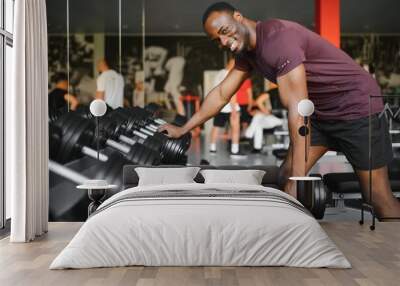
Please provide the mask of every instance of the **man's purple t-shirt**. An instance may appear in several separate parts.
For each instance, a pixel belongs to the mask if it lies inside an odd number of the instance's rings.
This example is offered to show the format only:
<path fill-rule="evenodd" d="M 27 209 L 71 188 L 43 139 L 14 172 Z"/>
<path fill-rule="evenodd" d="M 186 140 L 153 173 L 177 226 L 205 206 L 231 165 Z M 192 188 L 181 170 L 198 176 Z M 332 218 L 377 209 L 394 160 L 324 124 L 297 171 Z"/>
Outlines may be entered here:
<path fill-rule="evenodd" d="M 347 120 L 358 119 L 369 115 L 369 95 L 380 96 L 381 92 L 374 78 L 354 61 L 345 53 L 315 33 L 296 23 L 277 19 L 272 19 L 262 22 L 258 22 L 256 28 L 256 46 L 255 50 L 239 54 L 236 58 L 235 68 L 244 71 L 256 70 L 269 80 L 276 83 L 278 77 L 285 75 L 299 65 L 304 64 L 307 81 L 308 95 L 315 105 L 315 118 L 322 120 Z M 383 102 L 381 98 L 371 98 L 372 113 L 377 113 L 383 110 Z"/>

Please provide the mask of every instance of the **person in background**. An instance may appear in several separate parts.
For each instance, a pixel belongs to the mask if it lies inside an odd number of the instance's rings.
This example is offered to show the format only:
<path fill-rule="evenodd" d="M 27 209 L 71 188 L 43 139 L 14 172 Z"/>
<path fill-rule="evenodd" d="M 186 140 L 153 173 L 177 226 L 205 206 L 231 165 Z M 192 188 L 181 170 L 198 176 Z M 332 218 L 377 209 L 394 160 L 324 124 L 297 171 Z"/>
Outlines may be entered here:
<path fill-rule="evenodd" d="M 155 101 L 159 104 L 165 100 L 165 93 L 163 89 L 164 88 L 166 72 L 164 68 L 164 65 L 168 54 L 168 50 L 163 47 L 159 46 L 148 46 L 144 51 L 144 56 L 145 60 L 144 67 L 144 74 L 145 78 L 144 81 L 147 98 L 150 103 Z M 165 103 L 168 107 L 169 103 L 170 102 L 166 101 Z"/>
<path fill-rule="evenodd" d="M 114 109 L 118 108 L 123 106 L 123 102 L 124 82 L 122 75 L 111 69 L 110 68 L 108 62 L 104 59 L 100 59 L 97 65 L 98 72 L 101 73 L 97 79 L 97 84 L 96 99 L 101 99 L 105 101 L 107 105 Z"/>
<path fill-rule="evenodd" d="M 62 110 L 63 112 L 68 110 L 68 102 L 70 106 L 69 109 L 74 111 L 80 103 L 75 96 L 68 93 L 68 81 L 66 73 L 58 73 L 55 78 L 56 84 L 54 89 L 49 93 L 48 98 L 48 104 L 49 114 L 58 112 Z"/>
<path fill-rule="evenodd" d="M 260 153 L 262 148 L 263 140 L 263 129 L 271 129 L 282 125 L 283 121 L 279 118 L 273 115 L 271 106 L 270 97 L 268 93 L 263 93 L 257 97 L 256 101 L 255 108 L 252 112 L 253 117 L 250 124 L 245 133 L 245 138 L 253 138 L 253 148 L 252 153 Z"/>
<path fill-rule="evenodd" d="M 180 115 L 185 115 L 184 107 L 183 106 L 182 101 L 179 100 L 181 93 L 179 89 L 181 85 L 183 77 L 183 72 L 185 64 L 185 57 L 177 56 L 169 59 L 168 60 L 165 65 L 165 68 L 168 72 L 168 78 L 166 83 L 164 87 L 164 91 L 169 95 L 171 95 L 174 104 L 177 112 Z"/>
<path fill-rule="evenodd" d="M 142 71 L 137 71 L 135 75 L 135 85 L 133 93 L 132 104 L 134 106 L 136 106 L 144 108 L 145 104 L 145 91 L 144 76 L 144 72 Z"/>
<path fill-rule="evenodd" d="M 145 63 L 144 67 L 145 75 L 146 77 L 150 77 L 156 75 L 161 75 L 165 73 L 164 66 L 164 65 L 168 52 L 165 48 L 158 46 L 150 46 L 145 49 L 144 54 L 145 52 Z"/>
<path fill-rule="evenodd" d="M 252 119 L 251 112 L 253 105 L 253 93 L 252 82 L 250 78 L 247 78 L 240 87 L 236 94 L 237 101 L 240 107 L 240 116 L 241 130 L 244 131 L 250 123 Z"/>
<path fill-rule="evenodd" d="M 90 75 L 90 69 L 83 67 L 79 67 L 73 69 L 70 79 L 70 89 L 77 98 L 81 106 L 82 105 L 87 105 L 91 102 L 96 91 L 96 79 Z"/>
<path fill-rule="evenodd" d="M 216 143 L 218 137 L 219 129 L 225 127 L 226 123 L 229 119 L 231 131 L 231 146 L 230 155 L 235 156 L 244 156 L 239 151 L 240 127 L 240 108 L 238 102 L 237 104 L 236 95 L 234 95 L 230 100 L 230 102 L 223 107 L 220 112 L 214 117 L 213 126 L 211 133 L 210 152 L 215 154 L 216 150 Z M 215 78 L 214 86 L 218 86 L 225 78 L 229 72 L 234 66 L 235 62 L 233 58 L 230 58 L 227 63 L 225 68 L 219 71 Z"/>
<path fill-rule="evenodd" d="M 200 97 L 192 90 L 187 88 L 181 85 L 180 90 L 181 94 L 182 94 L 179 99 L 181 105 L 183 106 L 184 110 L 184 117 L 188 120 L 192 117 L 194 113 L 198 112 L 200 108 Z M 192 137 L 197 137 L 199 136 L 201 132 L 201 128 L 198 126 L 191 131 L 192 135 Z"/>

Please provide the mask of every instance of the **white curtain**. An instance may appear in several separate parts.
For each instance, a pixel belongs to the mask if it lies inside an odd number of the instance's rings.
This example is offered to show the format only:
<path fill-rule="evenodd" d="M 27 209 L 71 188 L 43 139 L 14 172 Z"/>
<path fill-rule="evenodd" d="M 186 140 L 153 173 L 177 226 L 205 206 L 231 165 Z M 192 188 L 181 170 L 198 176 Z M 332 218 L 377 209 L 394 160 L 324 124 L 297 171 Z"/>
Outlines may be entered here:
<path fill-rule="evenodd" d="M 47 28 L 45 0 L 15 0 L 14 37 L 13 55 L 15 64 L 12 77 L 13 93 L 6 98 L 6 182 L 6 187 L 11 189 L 11 233 L 10 242 L 28 242 L 48 231 L 48 126 L 47 111 L 48 77 L 47 46 Z"/>

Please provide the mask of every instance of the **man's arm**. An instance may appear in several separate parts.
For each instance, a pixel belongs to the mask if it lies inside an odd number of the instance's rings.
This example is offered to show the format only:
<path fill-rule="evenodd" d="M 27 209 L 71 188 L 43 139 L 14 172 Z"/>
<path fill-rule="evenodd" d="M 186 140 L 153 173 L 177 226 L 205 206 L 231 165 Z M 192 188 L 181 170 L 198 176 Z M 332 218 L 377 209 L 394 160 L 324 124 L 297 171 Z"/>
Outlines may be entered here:
<path fill-rule="evenodd" d="M 243 82 L 248 76 L 248 73 L 236 69 L 232 69 L 223 81 L 213 89 L 209 93 L 206 97 L 199 111 L 195 113 L 191 119 L 182 127 L 178 127 L 168 124 L 164 125 L 159 128 L 159 132 L 166 131 L 170 137 L 177 138 L 188 132 L 197 126 L 198 126 L 217 114 L 230 100 L 231 98 L 237 91 Z"/>
<path fill-rule="evenodd" d="M 303 63 L 286 74 L 278 78 L 277 80 L 281 102 L 288 110 L 288 118 L 289 132 L 292 149 L 292 164 L 290 174 L 290 176 L 305 176 L 305 155 L 304 151 L 305 145 L 305 140 L 299 135 L 298 130 L 303 123 L 302 117 L 298 114 L 297 107 L 300 100 L 308 98 L 305 69 Z"/>

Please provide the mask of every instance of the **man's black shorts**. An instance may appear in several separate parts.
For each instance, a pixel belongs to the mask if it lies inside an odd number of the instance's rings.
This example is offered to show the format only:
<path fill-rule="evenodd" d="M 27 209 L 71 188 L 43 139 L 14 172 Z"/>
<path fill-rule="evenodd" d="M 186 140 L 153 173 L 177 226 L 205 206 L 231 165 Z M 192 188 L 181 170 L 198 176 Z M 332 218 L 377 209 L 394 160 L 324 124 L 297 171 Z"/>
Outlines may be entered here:
<path fill-rule="evenodd" d="M 230 117 L 230 113 L 224 113 L 220 112 L 214 117 L 213 122 L 213 126 L 218 127 L 225 127 L 226 124 Z"/>
<path fill-rule="evenodd" d="M 316 146 L 325 146 L 333 150 L 342 152 L 355 169 L 360 170 L 369 170 L 369 117 L 365 117 L 360 119 L 346 121 L 336 120 L 325 120 L 323 121 L 311 120 L 311 145 Z M 392 145 L 387 120 L 385 116 L 380 116 L 376 114 L 371 116 L 372 150 L 372 169 L 376 169 L 388 165 L 393 158 Z"/>

